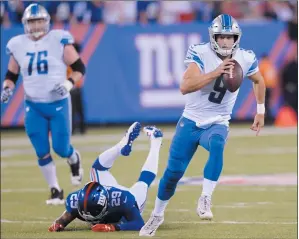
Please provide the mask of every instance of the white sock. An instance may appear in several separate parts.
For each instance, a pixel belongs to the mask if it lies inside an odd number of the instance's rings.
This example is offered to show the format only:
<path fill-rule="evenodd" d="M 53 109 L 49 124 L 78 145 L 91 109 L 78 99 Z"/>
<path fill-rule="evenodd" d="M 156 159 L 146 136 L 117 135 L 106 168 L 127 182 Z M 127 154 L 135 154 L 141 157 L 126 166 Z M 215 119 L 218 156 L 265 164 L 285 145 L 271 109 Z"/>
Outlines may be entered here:
<path fill-rule="evenodd" d="M 120 147 L 118 143 L 117 145 L 116 145 L 105 151 L 101 154 L 98 157 L 99 162 L 103 167 L 107 168 L 111 168 L 114 162 L 120 154 Z"/>
<path fill-rule="evenodd" d="M 75 148 L 71 156 L 67 159 L 69 164 L 72 164 L 70 165 L 77 163 L 79 159 L 77 155 Z"/>
<path fill-rule="evenodd" d="M 169 202 L 169 200 L 164 200 L 166 201 L 160 200 L 157 196 L 155 202 L 155 207 L 153 213 L 154 215 L 163 216 L 164 214 L 165 209 Z"/>
<path fill-rule="evenodd" d="M 56 174 L 56 167 L 53 161 L 48 164 L 44 166 L 39 166 L 50 188 L 55 188 L 61 191 L 60 187 L 59 186 Z"/>
<path fill-rule="evenodd" d="M 152 139 L 151 141 L 151 145 L 149 153 L 147 158 L 143 166 L 141 171 L 148 171 L 154 173 L 156 176 L 158 171 L 159 153 L 162 139 L 156 138 L 158 139 Z"/>
<path fill-rule="evenodd" d="M 215 188 L 217 184 L 217 181 L 212 181 L 205 178 L 204 177 L 203 186 L 202 195 L 203 195 L 207 196 L 211 198 L 212 195 Z"/>

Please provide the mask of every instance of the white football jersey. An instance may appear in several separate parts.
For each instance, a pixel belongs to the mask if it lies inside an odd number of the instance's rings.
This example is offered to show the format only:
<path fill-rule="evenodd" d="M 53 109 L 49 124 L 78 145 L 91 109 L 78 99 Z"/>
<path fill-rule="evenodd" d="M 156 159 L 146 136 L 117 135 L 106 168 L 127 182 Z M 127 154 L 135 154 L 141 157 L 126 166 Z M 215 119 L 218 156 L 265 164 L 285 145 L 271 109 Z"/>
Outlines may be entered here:
<path fill-rule="evenodd" d="M 37 41 L 32 40 L 25 34 L 14 37 L 7 43 L 7 53 L 13 55 L 20 67 L 20 72 L 23 77 L 23 82 L 25 95 L 25 99 L 35 102 L 43 102 L 48 103 L 68 97 L 70 95 L 61 96 L 54 92 L 53 91 L 55 84 L 64 82 L 67 77 L 67 66 L 63 59 L 64 46 L 67 44 L 73 44 L 74 42 L 72 35 L 68 32 L 63 30 L 52 30 L 43 37 Z"/>
<path fill-rule="evenodd" d="M 213 123 L 229 125 L 230 116 L 238 94 L 239 89 L 232 93 L 225 89 L 220 77 L 199 90 L 185 95 L 186 104 L 184 109 L 183 116 L 197 123 L 198 126 L 209 125 Z M 205 44 L 191 45 L 188 50 L 184 63 L 188 66 L 192 62 L 196 63 L 202 73 L 208 73 L 213 71 L 223 62 L 210 47 L 210 43 Z M 244 77 L 252 75 L 259 71 L 258 67 L 258 63 L 254 52 L 245 50 L 240 47 L 235 53 L 233 57 L 242 67 Z"/>

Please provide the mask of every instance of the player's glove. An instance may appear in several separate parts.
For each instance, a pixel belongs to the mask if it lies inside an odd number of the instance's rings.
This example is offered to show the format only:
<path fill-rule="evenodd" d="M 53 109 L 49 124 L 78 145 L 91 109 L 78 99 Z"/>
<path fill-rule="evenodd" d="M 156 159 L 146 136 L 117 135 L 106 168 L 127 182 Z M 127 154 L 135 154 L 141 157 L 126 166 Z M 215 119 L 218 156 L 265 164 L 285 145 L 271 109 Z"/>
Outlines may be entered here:
<path fill-rule="evenodd" d="M 56 232 L 63 231 L 64 230 L 64 226 L 58 223 L 54 222 L 48 229 L 49 232 Z"/>
<path fill-rule="evenodd" d="M 13 95 L 13 91 L 8 87 L 5 87 L 1 93 L 1 102 L 3 103 L 7 103 L 12 95 Z"/>
<path fill-rule="evenodd" d="M 70 78 L 65 81 L 65 82 L 60 84 L 56 84 L 53 89 L 53 91 L 62 96 L 66 95 L 73 87 L 74 85 L 74 80 L 71 78 Z"/>
<path fill-rule="evenodd" d="M 114 225 L 110 224 L 95 224 L 97 225 L 93 225 L 91 228 L 92 231 L 97 232 L 112 232 L 116 231 L 116 229 Z"/>

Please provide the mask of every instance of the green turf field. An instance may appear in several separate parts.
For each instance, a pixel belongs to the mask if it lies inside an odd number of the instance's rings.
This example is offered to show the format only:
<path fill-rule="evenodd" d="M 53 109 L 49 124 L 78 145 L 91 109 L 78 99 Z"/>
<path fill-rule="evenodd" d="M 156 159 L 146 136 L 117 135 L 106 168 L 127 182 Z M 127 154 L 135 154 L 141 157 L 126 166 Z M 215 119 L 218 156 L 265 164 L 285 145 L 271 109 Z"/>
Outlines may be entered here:
<path fill-rule="evenodd" d="M 255 137 L 254 133 L 246 126 L 231 129 L 225 153 L 224 166 L 222 177 L 223 183 L 219 184 L 213 196 L 213 204 L 214 220 L 210 222 L 201 221 L 196 213 L 197 200 L 201 192 L 201 185 L 180 185 L 175 195 L 172 199 L 167 209 L 164 224 L 157 230 L 155 238 L 235 238 L 297 238 L 297 140 L 296 129 L 290 130 L 277 130 L 272 128 L 264 129 L 260 137 Z M 139 238 L 138 232 L 95 233 L 89 230 L 88 225 L 79 221 L 70 225 L 67 231 L 58 233 L 50 233 L 46 230 L 51 224 L 64 210 L 63 206 L 47 206 L 45 202 L 49 193 L 47 186 L 37 165 L 36 158 L 28 140 L 23 132 L 2 133 L 1 142 L 1 238 Z M 89 168 L 100 152 L 118 142 L 126 129 L 118 127 L 89 131 L 88 135 L 72 137 L 74 144 L 80 151 L 83 158 L 85 174 L 84 182 L 89 180 Z M 147 155 L 149 142 L 145 136 L 141 136 L 135 143 L 130 157 L 120 157 L 113 166 L 112 171 L 118 182 L 126 186 L 133 184 L 138 177 L 142 166 Z M 200 177 L 208 155 L 203 148 L 199 148 L 184 177 Z M 60 183 L 66 194 L 77 189 L 70 185 L 70 175 L 68 166 L 63 160 L 54 155 Z M 163 127 L 165 135 L 161 151 L 158 178 L 162 176 L 167 160 L 169 147 L 174 127 Z M 157 187 L 156 183 L 150 190 L 146 209 L 143 216 L 147 220 L 153 208 Z M 236 181 L 244 182 L 243 178 L 249 185 L 231 185 Z"/>

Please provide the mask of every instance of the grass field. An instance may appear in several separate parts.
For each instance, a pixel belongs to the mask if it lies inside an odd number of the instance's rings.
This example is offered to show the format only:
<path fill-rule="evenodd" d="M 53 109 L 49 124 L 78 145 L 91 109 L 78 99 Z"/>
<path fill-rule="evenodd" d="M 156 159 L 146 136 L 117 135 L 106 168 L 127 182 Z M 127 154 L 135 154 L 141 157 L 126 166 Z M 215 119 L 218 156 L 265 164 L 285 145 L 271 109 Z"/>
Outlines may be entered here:
<path fill-rule="evenodd" d="M 187 170 L 183 182 L 187 177 L 194 185 L 186 183 L 179 186 L 167 209 L 164 223 L 157 232 L 155 238 L 216 238 L 220 239 L 235 238 L 297 238 L 297 129 L 284 129 L 265 128 L 260 137 L 256 137 L 247 125 L 243 127 L 232 128 L 225 152 L 225 159 L 224 168 L 220 183 L 216 189 L 213 198 L 214 221 L 208 222 L 201 221 L 196 213 L 197 200 L 201 192 L 201 185 L 196 185 L 200 181 L 193 177 L 201 177 L 203 168 L 208 156 L 207 152 L 200 147 Z M 121 232 L 102 234 L 92 232 L 86 224 L 78 221 L 70 225 L 67 231 L 58 233 L 47 233 L 48 226 L 65 210 L 63 206 L 49 206 L 45 204 L 49 191 L 36 162 L 36 157 L 27 138 L 23 132 L 4 132 L 1 138 L 1 238 L 138 238 L 138 232 Z M 84 181 L 88 182 L 89 170 L 91 165 L 100 152 L 116 143 L 122 136 L 125 128 L 108 128 L 96 130 L 90 130 L 86 136 L 73 136 L 73 144 L 80 150 L 83 160 L 85 175 Z M 141 136 L 134 144 L 132 153 L 129 158 L 121 157 L 115 162 L 112 172 L 119 182 L 128 187 L 135 182 L 138 177 L 142 166 L 147 155 L 149 142 L 145 136 Z M 70 175 L 68 166 L 63 160 L 54 155 L 60 183 L 66 194 L 76 189 L 70 185 Z M 160 160 L 158 178 L 160 178 L 166 165 L 169 147 L 174 127 L 162 127 L 165 133 L 164 141 L 160 155 Z M 157 187 L 157 182 L 150 190 L 147 205 L 143 217 L 147 220 L 153 208 Z"/>

